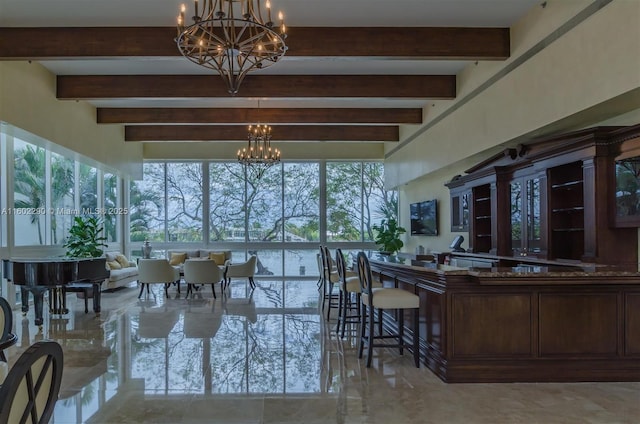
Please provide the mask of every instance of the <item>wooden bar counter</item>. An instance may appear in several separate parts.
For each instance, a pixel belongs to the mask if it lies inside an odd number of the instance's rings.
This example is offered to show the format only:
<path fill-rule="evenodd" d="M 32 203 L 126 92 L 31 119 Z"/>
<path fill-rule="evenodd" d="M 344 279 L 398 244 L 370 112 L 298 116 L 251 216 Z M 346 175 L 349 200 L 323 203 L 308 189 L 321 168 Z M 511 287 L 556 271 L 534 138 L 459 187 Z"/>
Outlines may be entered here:
<path fill-rule="evenodd" d="M 418 294 L 420 298 L 420 325 L 421 355 L 425 364 L 445 382 L 566 382 L 593 381 L 640 381 L 640 273 L 606 266 L 571 270 L 549 266 L 524 266 L 509 268 L 463 268 L 433 264 L 422 266 L 408 265 L 412 261 L 400 259 L 403 263 L 372 253 L 370 262 L 373 274 L 387 286 L 396 286 Z M 407 315 L 407 337 L 411 336 L 413 324 Z M 386 314 L 386 325 L 396 325 L 391 313 Z"/>

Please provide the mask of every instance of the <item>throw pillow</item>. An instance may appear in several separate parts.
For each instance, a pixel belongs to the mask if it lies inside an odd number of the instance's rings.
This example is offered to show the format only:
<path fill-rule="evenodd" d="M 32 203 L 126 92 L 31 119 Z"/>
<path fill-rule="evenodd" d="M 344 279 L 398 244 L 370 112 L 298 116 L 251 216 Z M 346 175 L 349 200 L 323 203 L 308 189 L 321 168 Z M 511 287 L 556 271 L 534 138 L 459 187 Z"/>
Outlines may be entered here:
<path fill-rule="evenodd" d="M 120 268 L 122 268 L 119 262 L 114 260 L 115 261 L 108 261 L 107 264 L 110 270 L 122 269 Z"/>
<path fill-rule="evenodd" d="M 218 253 L 210 252 L 209 255 L 209 259 L 214 261 L 217 265 L 224 265 L 225 261 L 225 254 L 223 253 Z"/>
<path fill-rule="evenodd" d="M 170 262 L 169 262 L 171 266 L 176 266 L 180 265 L 184 263 L 187 257 L 187 253 L 172 253 L 171 256 Z"/>
<path fill-rule="evenodd" d="M 116 260 L 117 255 L 121 255 L 120 254 L 119 252 L 107 252 L 106 254 L 106 258 L 107 262 L 117 261 Z"/>
<path fill-rule="evenodd" d="M 124 255 L 120 254 L 116 256 L 115 260 L 120 264 L 121 268 L 125 268 L 129 267 L 129 260 Z"/>

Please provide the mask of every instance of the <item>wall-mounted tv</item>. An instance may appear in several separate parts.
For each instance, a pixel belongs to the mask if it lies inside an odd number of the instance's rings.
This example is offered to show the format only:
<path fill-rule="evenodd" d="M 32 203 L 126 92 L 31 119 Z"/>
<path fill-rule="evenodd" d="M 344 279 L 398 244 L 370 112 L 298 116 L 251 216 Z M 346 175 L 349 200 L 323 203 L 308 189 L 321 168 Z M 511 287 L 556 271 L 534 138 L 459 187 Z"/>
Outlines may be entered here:
<path fill-rule="evenodd" d="M 437 199 L 433 199 L 417 203 L 410 204 L 410 210 L 411 232 L 412 235 L 427 235 L 434 236 L 438 235 Z"/>

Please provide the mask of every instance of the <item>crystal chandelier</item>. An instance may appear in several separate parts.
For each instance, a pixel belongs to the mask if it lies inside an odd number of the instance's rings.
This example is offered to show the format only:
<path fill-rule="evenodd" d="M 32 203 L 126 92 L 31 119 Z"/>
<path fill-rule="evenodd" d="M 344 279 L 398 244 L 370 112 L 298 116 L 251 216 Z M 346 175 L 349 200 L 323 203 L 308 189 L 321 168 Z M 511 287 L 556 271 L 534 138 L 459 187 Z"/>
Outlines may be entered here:
<path fill-rule="evenodd" d="M 271 126 L 258 124 L 248 126 L 247 147 L 242 149 L 238 150 L 238 161 L 249 169 L 255 178 L 260 179 L 266 170 L 273 165 L 281 161 L 281 152 L 276 148 L 271 148 Z"/>
<path fill-rule="evenodd" d="M 182 5 L 178 18 L 176 43 L 181 53 L 194 63 L 217 71 L 223 78 L 231 95 L 235 95 L 238 91 L 239 86 L 248 72 L 252 70 L 265 68 L 275 63 L 285 54 L 287 47 L 285 43 L 286 29 L 282 12 L 278 16 L 280 23 L 276 28 L 271 18 L 271 0 L 266 0 L 262 6 L 262 0 L 204 0 L 202 10 L 198 9 L 198 0 L 194 0 L 194 9 L 193 24 L 187 26 L 185 22 L 186 5 Z"/>

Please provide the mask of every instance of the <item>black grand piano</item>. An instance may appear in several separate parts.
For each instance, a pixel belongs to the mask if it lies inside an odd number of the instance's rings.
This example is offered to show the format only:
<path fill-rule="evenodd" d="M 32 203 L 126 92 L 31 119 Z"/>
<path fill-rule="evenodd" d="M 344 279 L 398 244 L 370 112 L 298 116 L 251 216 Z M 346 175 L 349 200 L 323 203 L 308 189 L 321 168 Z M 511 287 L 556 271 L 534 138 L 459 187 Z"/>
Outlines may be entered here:
<path fill-rule="evenodd" d="M 93 308 L 96 313 L 100 312 L 100 295 L 102 282 L 109 277 L 109 272 L 106 268 L 106 258 L 12 258 L 3 260 L 3 276 L 21 288 L 22 313 L 27 313 L 29 308 L 28 299 L 29 291 L 34 295 L 35 325 L 43 325 L 43 297 L 45 292 L 49 291 L 51 312 L 55 314 L 67 314 L 65 288 L 77 287 L 90 284 L 93 290 Z"/>

